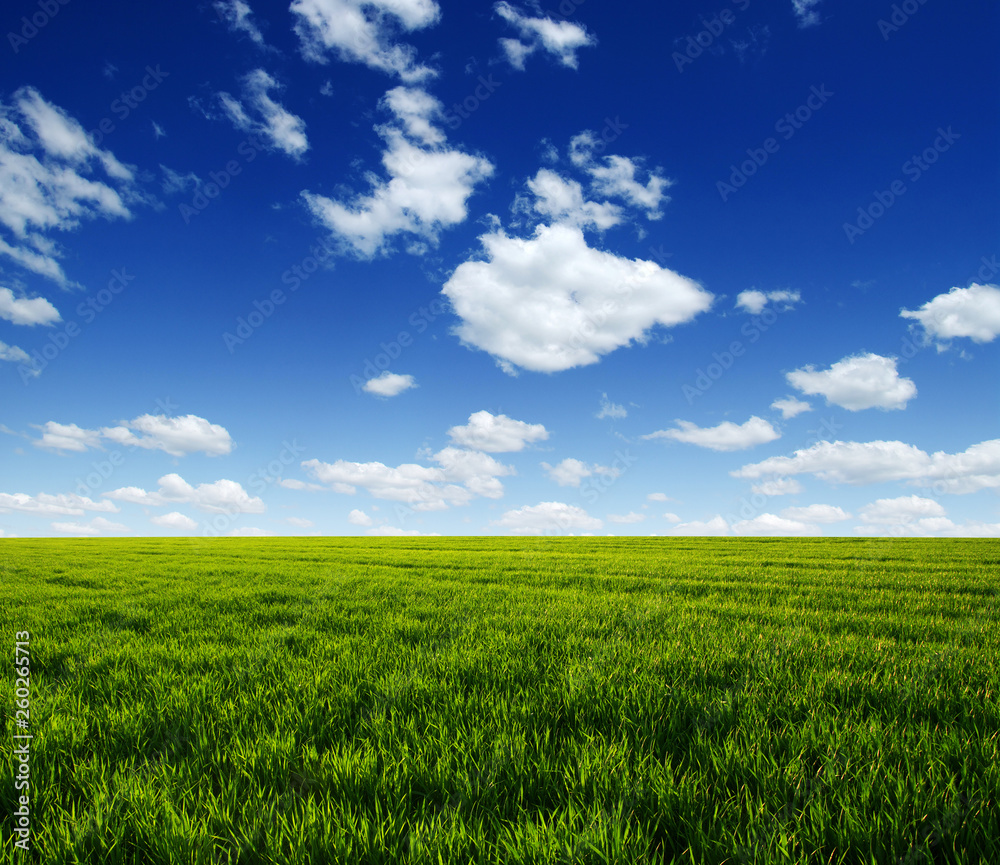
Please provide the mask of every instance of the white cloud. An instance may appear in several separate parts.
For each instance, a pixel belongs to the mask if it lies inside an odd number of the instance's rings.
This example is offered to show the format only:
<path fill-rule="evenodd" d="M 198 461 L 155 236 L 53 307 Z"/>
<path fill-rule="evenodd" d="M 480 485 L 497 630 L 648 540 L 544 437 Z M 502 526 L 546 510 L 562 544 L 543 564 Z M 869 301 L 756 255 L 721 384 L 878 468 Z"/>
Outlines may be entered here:
<path fill-rule="evenodd" d="M 527 534 L 536 535 L 548 532 L 593 531 L 602 527 L 602 521 L 589 515 L 586 511 L 579 507 L 560 502 L 542 502 L 537 505 L 507 511 L 500 519 L 491 523 L 513 534 Z"/>
<path fill-rule="evenodd" d="M 301 118 L 291 113 L 269 95 L 268 91 L 279 87 L 278 83 L 263 69 L 256 69 L 244 77 L 244 95 L 248 108 L 226 92 L 219 93 L 218 97 L 227 116 L 238 129 L 259 135 L 268 140 L 273 147 L 296 159 L 300 158 L 310 147 L 305 132 L 305 123 Z M 256 114 L 260 119 L 252 119 L 250 112 Z"/>
<path fill-rule="evenodd" d="M 822 533 L 818 526 L 796 520 L 784 518 L 770 513 L 765 513 L 749 520 L 744 520 L 734 523 L 732 527 L 733 534 L 739 535 L 784 536 L 817 536 Z"/>
<path fill-rule="evenodd" d="M 912 495 L 890 499 L 880 499 L 867 505 L 860 509 L 859 515 L 863 523 L 883 525 L 900 525 L 924 518 L 943 517 L 947 514 L 940 503 L 932 499 Z"/>
<path fill-rule="evenodd" d="M 790 310 L 801 299 L 799 291 L 778 290 L 765 293 L 754 289 L 742 291 L 738 294 L 735 306 L 753 315 L 758 315 L 765 309 L 769 302 L 779 306 L 782 311 Z"/>
<path fill-rule="evenodd" d="M 773 457 L 756 464 L 749 464 L 729 474 L 740 478 L 783 477 L 799 474 L 812 474 L 827 482 L 857 485 L 894 481 L 906 481 L 915 486 L 932 487 L 939 493 L 967 494 L 983 489 L 1000 489 L 1000 438 L 976 444 L 959 453 L 934 452 L 933 456 L 914 446 L 900 441 L 838 442 L 822 441 L 806 449 L 796 450 L 792 456 Z"/>
<path fill-rule="evenodd" d="M 87 497 L 74 494 L 50 494 L 40 493 L 34 497 L 23 493 L 0 493 L 0 512 L 17 511 L 39 516 L 81 516 L 86 511 L 117 513 L 120 509 L 111 502 L 104 501 L 96 502 Z"/>
<path fill-rule="evenodd" d="M 677 524 L 681 522 L 681 518 L 674 513 L 670 512 L 666 512 L 661 516 L 669 522 Z"/>
<path fill-rule="evenodd" d="M 671 499 L 665 494 L 661 492 L 655 492 L 647 495 L 647 500 L 651 501 L 664 502 L 671 501 Z"/>
<path fill-rule="evenodd" d="M 305 482 L 295 479 L 282 479 L 278 481 L 278 485 L 290 489 L 301 491 L 319 491 L 325 489 L 321 485 Z"/>
<path fill-rule="evenodd" d="M 425 533 L 415 529 L 411 530 L 405 530 L 397 527 L 389 526 L 379 526 L 368 530 L 366 534 L 372 536 L 406 537 L 421 536 L 429 536 L 436 537 L 441 536 L 437 533 Z"/>
<path fill-rule="evenodd" d="M 626 157 L 615 155 L 609 155 L 604 158 L 605 165 L 592 165 L 586 169 L 591 176 L 594 191 L 605 197 L 620 197 L 631 205 L 645 210 L 647 218 L 655 220 L 663 216 L 659 206 L 670 201 L 663 191 L 670 186 L 671 182 L 657 173 L 651 172 L 645 185 L 640 183 L 635 176 L 639 166 L 637 162 Z"/>
<path fill-rule="evenodd" d="M 596 39 L 581 25 L 568 21 L 556 21 L 550 17 L 529 17 L 508 2 L 499 2 L 494 5 L 495 12 L 518 30 L 519 39 L 504 38 L 499 41 L 509 63 L 516 69 L 523 70 L 525 58 L 540 48 L 550 53 L 564 66 L 574 69 L 578 66 L 576 53 L 580 48 L 596 45 Z"/>
<path fill-rule="evenodd" d="M 780 438 L 780 434 L 768 421 L 753 415 L 749 420 L 740 425 L 726 420 L 715 427 L 701 428 L 689 421 L 675 420 L 679 428 L 659 431 L 642 436 L 643 439 L 670 439 L 703 447 L 718 451 L 731 451 L 745 449 Z"/>
<path fill-rule="evenodd" d="M 70 285 L 58 261 L 60 255 L 57 244 L 46 236 L 45 232 L 74 230 L 84 220 L 100 217 L 131 219 L 129 205 L 140 200 L 131 169 L 118 161 L 111 152 L 97 148 L 80 123 L 61 109 L 45 101 L 35 88 L 25 87 L 14 93 L 11 106 L 0 105 L 0 222 L 10 235 L 0 238 L 0 252 L 25 268 L 65 286 Z M 99 169 L 106 179 L 92 178 Z"/>
<path fill-rule="evenodd" d="M 31 364 L 31 358 L 24 350 L 17 346 L 12 346 L 0 341 L 0 360 L 24 364 Z M 37 375 L 37 371 L 33 374 Z"/>
<path fill-rule="evenodd" d="M 299 517 L 289 517 L 284 521 L 288 524 L 298 528 L 310 528 L 315 526 L 314 522 L 308 519 Z"/>
<path fill-rule="evenodd" d="M 384 181 L 369 173 L 372 190 L 368 195 L 359 195 L 346 204 L 308 191 L 302 191 L 302 198 L 313 215 L 359 257 L 370 258 L 390 251 L 390 239 L 397 234 L 413 235 L 408 251 L 422 254 L 429 244 L 436 244 L 441 230 L 463 222 L 467 217 L 467 202 L 475 187 L 493 174 L 494 167 L 488 160 L 446 147 L 435 135 L 437 129 L 430 123 L 442 112 L 439 101 L 421 91 L 397 88 L 387 94 L 382 104 L 394 114 L 397 122 L 375 128 L 388 145 L 381 158 L 389 179 Z"/>
<path fill-rule="evenodd" d="M 384 397 L 392 397 L 417 386 L 414 377 L 410 375 L 395 374 L 386 370 L 376 377 L 367 381 L 363 386 L 363 391 Z"/>
<path fill-rule="evenodd" d="M 447 434 L 452 441 L 461 446 L 491 453 L 521 451 L 526 445 L 548 439 L 549 433 L 542 424 L 532 424 L 510 418 L 504 414 L 494 415 L 484 410 L 470 414 L 467 425 L 450 427 Z"/>
<path fill-rule="evenodd" d="M 1000 288 L 994 285 L 973 284 L 966 288 L 953 287 L 949 292 L 938 295 L 915 310 L 901 309 L 900 317 L 916 320 L 922 325 L 927 335 L 942 341 L 960 337 L 967 337 L 978 343 L 989 343 L 1000 334 Z"/>
<path fill-rule="evenodd" d="M 449 446 L 433 455 L 432 459 L 439 464 L 448 480 L 459 482 L 475 495 L 490 498 L 501 498 L 505 489 L 498 478 L 514 474 L 513 468 L 505 465 L 480 450 L 467 450 Z"/>
<path fill-rule="evenodd" d="M 791 507 L 781 510 L 781 516 L 791 520 L 795 520 L 808 523 L 818 523 L 823 524 L 839 522 L 850 519 L 851 515 L 838 506 L 823 504 L 815 504 L 803 507 Z"/>
<path fill-rule="evenodd" d="M 147 414 L 113 427 L 105 427 L 98 430 L 84 429 L 75 424 L 62 424 L 50 421 L 37 428 L 43 431 L 42 437 L 32 443 L 43 449 L 81 451 L 100 447 L 100 440 L 105 439 L 119 445 L 161 450 L 173 456 L 182 456 L 189 453 L 202 452 L 208 455 L 223 455 L 231 452 L 232 440 L 225 428 L 194 415 L 175 417 Z"/>
<path fill-rule="evenodd" d="M 607 515 L 607 521 L 618 524 L 632 524 L 644 521 L 647 517 L 642 514 L 634 512 L 629 512 L 628 514 L 620 515 Z"/>
<path fill-rule="evenodd" d="M 227 532 L 227 536 L 236 537 L 268 537 L 275 536 L 275 532 L 257 527 L 240 527 Z"/>
<path fill-rule="evenodd" d="M 58 310 L 46 299 L 42 297 L 30 298 L 16 298 L 10 288 L 0 288 L 0 317 L 18 325 L 25 325 L 32 326 L 40 324 L 48 326 L 62 320 Z"/>
<path fill-rule="evenodd" d="M 534 199 L 532 207 L 535 212 L 556 222 L 583 227 L 591 227 L 602 230 L 618 225 L 622 220 L 622 208 L 607 202 L 598 202 L 584 199 L 582 185 L 578 182 L 564 177 L 552 169 L 542 168 L 526 183 Z"/>
<path fill-rule="evenodd" d="M 326 51 L 332 51 L 344 62 L 358 62 L 393 75 L 407 82 L 418 82 L 436 74 L 429 67 L 416 63 L 414 47 L 393 42 L 394 25 L 408 32 L 425 28 L 436 23 L 440 15 L 439 6 L 432 0 L 293 0 L 289 9 L 297 18 L 294 28 L 300 40 L 302 53 L 306 59 L 321 63 L 327 63 Z"/>
<path fill-rule="evenodd" d="M 348 516 L 348 522 L 353 525 L 360 526 L 373 526 L 373 519 L 361 509 L 352 509 Z"/>
<path fill-rule="evenodd" d="M 752 485 L 752 493 L 768 496 L 793 495 L 802 492 L 802 485 L 795 479 L 782 478 L 780 479 L 771 480 L 758 484 Z"/>
<path fill-rule="evenodd" d="M 198 523 L 189 517 L 179 512 L 175 511 L 164 515 L 155 516 L 150 519 L 151 523 L 158 526 L 179 531 L 189 532 L 194 530 L 198 527 Z"/>
<path fill-rule="evenodd" d="M 662 217 L 660 207 L 670 200 L 664 191 L 673 184 L 659 173 L 661 169 L 650 171 L 644 184 L 635 177 L 642 169 L 642 160 L 615 155 L 603 156 L 603 163 L 595 161 L 595 153 L 606 146 L 588 129 L 570 138 L 569 155 L 571 163 L 589 176 L 591 192 L 601 197 L 622 199 L 629 206 L 645 212 L 646 219 L 656 220 Z M 614 208 L 609 203 L 600 206 Z M 616 207 L 612 212 L 621 214 Z"/>
<path fill-rule="evenodd" d="M 426 145 L 436 145 L 445 143 L 446 135 L 442 130 L 432 124 L 432 120 L 440 119 L 442 115 L 442 107 L 440 102 L 424 90 L 417 88 L 398 86 L 389 90 L 383 98 L 382 105 L 395 115 L 409 137 Z"/>
<path fill-rule="evenodd" d="M 623 405 L 614 403 L 609 401 L 606 393 L 603 393 L 601 401 L 601 408 L 599 412 L 596 416 L 599 419 L 609 418 L 616 419 L 621 419 L 627 417 L 627 411 Z"/>
<path fill-rule="evenodd" d="M 589 465 L 579 460 L 572 458 L 566 458 L 554 466 L 546 462 L 541 463 L 549 478 L 561 486 L 579 487 L 583 478 L 589 477 L 596 474 L 613 477 L 617 477 L 621 472 L 613 468 L 595 464 Z"/>
<path fill-rule="evenodd" d="M 802 413 L 813 410 L 811 404 L 791 396 L 786 398 L 775 400 L 769 407 L 780 410 L 784 419 L 792 418 Z"/>
<path fill-rule="evenodd" d="M 588 247 L 580 227 L 560 224 L 538 227 L 532 239 L 513 238 L 498 230 L 480 237 L 487 260 L 465 262 L 457 268 L 442 290 L 463 322 L 453 330 L 464 343 L 491 353 L 508 373 L 518 366 L 534 371 L 553 372 L 598 362 L 601 356 L 635 341 L 644 342 L 655 325 L 671 326 L 687 322 L 710 307 L 713 296 L 695 282 L 649 261 L 629 259 Z"/>
<path fill-rule="evenodd" d="M 56 531 L 72 534 L 93 536 L 106 532 L 114 532 L 131 531 L 127 526 L 107 520 L 101 517 L 95 517 L 89 523 L 71 522 L 52 522 L 52 528 Z"/>
<path fill-rule="evenodd" d="M 829 369 L 817 371 L 812 365 L 787 373 L 786 378 L 790 385 L 807 394 L 824 396 L 828 404 L 840 406 L 852 412 L 876 407 L 885 410 L 904 409 L 908 401 L 917 395 L 917 390 L 913 380 L 900 377 L 896 367 L 897 359 L 869 353 L 862 355 L 848 356 L 832 365 Z"/>
<path fill-rule="evenodd" d="M 163 179 L 160 184 L 164 194 L 170 195 L 183 192 L 189 189 L 193 190 L 199 188 L 203 182 L 193 171 L 183 175 L 176 171 L 160 163 L 159 166 L 163 175 Z"/>
<path fill-rule="evenodd" d="M 799 27 L 804 28 L 818 25 L 821 20 L 819 13 L 816 9 L 823 0 L 792 0 L 793 11 L 798 21 Z"/>
<path fill-rule="evenodd" d="M 205 512 L 226 514 L 245 513 L 263 513 L 266 507 L 260 498 L 249 496 L 240 483 L 226 479 L 210 483 L 199 484 L 197 488 L 193 487 L 175 472 L 159 478 L 159 491 L 149 492 L 137 487 L 126 487 L 101 494 L 106 498 L 140 505 L 157 507 L 172 503 L 185 503 Z"/>
<path fill-rule="evenodd" d="M 670 534 L 690 536 L 722 536 L 730 534 L 729 525 L 720 514 L 707 521 L 694 521 L 680 524 L 675 526 L 670 530 Z"/>
<path fill-rule="evenodd" d="M 49 421 L 41 427 L 43 434 L 41 438 L 32 442 L 34 446 L 45 449 L 64 451 L 84 452 L 90 448 L 100 448 L 100 435 L 97 431 L 84 429 L 75 424 L 64 425 L 53 421 Z"/>
<path fill-rule="evenodd" d="M 227 430 L 220 425 L 210 423 L 205 419 L 192 414 L 176 417 L 145 414 L 112 428 L 101 428 L 101 436 L 122 445 L 161 450 L 173 456 L 182 456 L 190 453 L 201 452 L 211 456 L 228 454 L 232 448 L 232 440 Z"/>
<path fill-rule="evenodd" d="M 405 503 L 415 510 L 439 510 L 467 504 L 476 496 L 499 498 L 504 492 L 498 477 L 514 473 L 512 468 L 501 464 L 484 453 L 448 447 L 433 455 L 432 459 L 439 463 L 439 467 L 429 467 L 411 463 L 393 467 L 377 462 L 362 463 L 339 460 L 334 463 L 324 463 L 315 459 L 301 463 L 303 467 L 318 480 L 342 494 L 354 494 L 359 486 L 376 498 Z"/>
<path fill-rule="evenodd" d="M 241 0 L 217 0 L 213 5 L 218 15 L 228 26 L 231 31 L 246 33 L 253 42 L 261 47 L 265 47 L 264 37 L 252 19 L 253 13 L 249 5 Z"/>

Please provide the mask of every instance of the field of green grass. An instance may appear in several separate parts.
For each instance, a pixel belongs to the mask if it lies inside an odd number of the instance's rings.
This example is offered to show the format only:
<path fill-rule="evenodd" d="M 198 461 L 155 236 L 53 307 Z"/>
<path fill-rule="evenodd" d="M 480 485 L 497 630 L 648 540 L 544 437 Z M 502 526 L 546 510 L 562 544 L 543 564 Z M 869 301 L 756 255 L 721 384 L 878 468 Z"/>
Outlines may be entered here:
<path fill-rule="evenodd" d="M 284 538 L 193 541 L 182 539 L 0 541 L 0 618 L 4 663 L 0 683 L 0 863 L 427 863 L 1000 863 L 1000 542 L 989 540 L 598 538 Z M 14 849 L 16 709 L 14 653 L 16 632 L 30 632 L 30 852 Z"/>

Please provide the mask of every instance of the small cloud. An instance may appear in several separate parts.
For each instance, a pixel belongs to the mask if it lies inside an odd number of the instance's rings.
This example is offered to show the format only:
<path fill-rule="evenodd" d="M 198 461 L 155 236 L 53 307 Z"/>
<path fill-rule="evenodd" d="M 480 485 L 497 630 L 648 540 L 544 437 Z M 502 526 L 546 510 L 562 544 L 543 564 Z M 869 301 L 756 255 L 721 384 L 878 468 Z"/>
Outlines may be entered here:
<path fill-rule="evenodd" d="M 733 524 L 732 530 L 735 535 L 781 536 L 817 536 L 822 533 L 818 526 L 796 520 L 789 519 L 768 513 L 764 513 L 752 519 L 740 521 Z"/>
<path fill-rule="evenodd" d="M 244 33 L 259 47 L 266 47 L 262 33 L 252 19 L 253 13 L 248 4 L 242 0 L 219 0 L 213 4 L 220 18 L 224 21 L 232 32 Z"/>
<path fill-rule="evenodd" d="M 606 393 L 602 394 L 601 408 L 599 412 L 596 416 L 599 419 L 609 418 L 616 419 L 621 419 L 627 417 L 627 411 L 623 405 L 610 402 L 607 397 Z"/>
<path fill-rule="evenodd" d="M 729 525 L 720 514 L 707 521 L 694 521 L 677 525 L 669 532 L 674 535 L 697 536 L 722 536 L 730 534 Z"/>
<path fill-rule="evenodd" d="M 790 507 L 782 510 L 781 516 L 793 520 L 809 523 L 834 523 L 850 519 L 851 515 L 838 506 L 823 504 L 814 504 L 803 507 Z"/>
<path fill-rule="evenodd" d="M 542 502 L 537 505 L 524 507 L 508 511 L 498 520 L 491 524 L 507 530 L 513 534 L 538 535 L 549 533 L 580 531 L 593 531 L 601 528 L 603 524 L 601 520 L 591 517 L 586 511 L 579 507 L 560 502 Z"/>
<path fill-rule="evenodd" d="M 524 70 L 526 57 L 540 49 L 554 56 L 562 65 L 577 70 L 578 64 L 576 53 L 580 48 L 596 45 L 597 40 L 581 25 L 566 20 L 557 21 L 550 17 L 530 17 L 506 1 L 494 4 L 494 11 L 518 31 L 519 39 L 503 38 L 500 43 L 507 60 L 514 69 Z"/>
<path fill-rule="evenodd" d="M 175 511 L 164 515 L 152 517 L 150 521 L 153 524 L 165 528 L 189 532 L 195 530 L 198 526 L 197 522 L 184 514 Z"/>
<path fill-rule="evenodd" d="M 512 452 L 521 451 L 526 445 L 548 439 L 549 433 L 542 424 L 532 424 L 510 418 L 503 414 L 494 416 L 490 412 L 484 410 L 470 414 L 466 426 L 454 426 L 448 430 L 448 435 L 456 445 L 485 452 Z"/>
<path fill-rule="evenodd" d="M 769 303 L 779 306 L 780 311 L 786 311 L 792 309 L 801 299 L 799 292 L 783 290 L 764 292 L 753 289 L 740 292 L 737 297 L 735 306 L 753 315 L 760 315 Z"/>
<path fill-rule="evenodd" d="M 102 517 L 95 517 L 89 523 L 73 522 L 54 522 L 50 525 L 56 531 L 69 534 L 93 536 L 106 532 L 125 532 L 130 530 L 127 526 L 110 521 Z"/>
<path fill-rule="evenodd" d="M 409 389 L 417 387 L 414 376 L 395 374 L 386 370 L 376 377 L 367 381 L 362 389 L 368 393 L 383 397 L 393 397 Z"/>
<path fill-rule="evenodd" d="M 310 148 L 305 132 L 305 122 L 299 117 L 291 113 L 273 99 L 269 92 L 280 88 L 278 82 L 263 69 L 255 69 L 243 78 L 246 106 L 226 92 L 219 93 L 218 98 L 224 112 L 238 130 L 257 134 L 270 141 L 271 145 L 297 160 Z M 253 119 L 249 112 L 256 114 L 261 119 Z"/>
<path fill-rule="evenodd" d="M 1000 286 L 973 284 L 966 288 L 952 288 L 949 292 L 938 295 L 916 310 L 901 309 L 900 317 L 916 320 L 921 324 L 927 337 L 944 341 L 964 337 L 981 344 L 993 341 L 1000 333 Z"/>
<path fill-rule="evenodd" d="M 821 21 L 820 15 L 817 8 L 823 0 L 792 0 L 793 11 L 798 21 L 799 28 L 806 28 L 819 25 Z"/>
<path fill-rule="evenodd" d="M 308 519 L 299 517 L 288 517 L 285 521 L 290 525 L 300 528 L 309 528 L 314 527 L 315 523 Z"/>
<path fill-rule="evenodd" d="M 731 451 L 749 448 L 778 439 L 781 435 L 769 422 L 757 416 L 753 416 L 741 426 L 727 420 L 714 427 L 702 428 L 689 421 L 677 420 L 678 428 L 659 431 L 641 436 L 645 440 L 662 439 L 670 439 L 718 451 Z"/>
<path fill-rule="evenodd" d="M 802 488 L 800 482 L 794 479 L 784 478 L 780 478 L 752 485 L 751 493 L 769 496 L 792 495 L 802 493 Z"/>
<path fill-rule="evenodd" d="M 173 170 L 162 164 L 159 165 L 164 178 L 161 182 L 162 189 L 165 194 L 183 193 L 188 190 L 194 190 L 201 186 L 202 181 L 197 175 L 192 172 L 185 174 L 181 174 Z"/>
<path fill-rule="evenodd" d="M 908 401 L 917 395 L 917 389 L 912 379 L 899 377 L 896 358 L 870 353 L 845 357 L 825 370 L 816 370 L 812 364 L 786 374 L 786 379 L 790 385 L 808 395 L 821 395 L 825 397 L 828 405 L 836 405 L 853 412 L 876 407 L 882 410 L 905 410 Z"/>
<path fill-rule="evenodd" d="M 352 509 L 348 516 L 348 522 L 353 525 L 360 526 L 373 526 L 373 519 L 362 510 L 358 509 Z"/>
<path fill-rule="evenodd" d="M 161 138 L 166 137 L 166 133 L 161 125 L 155 121 L 151 121 L 154 137 L 157 140 Z"/>
<path fill-rule="evenodd" d="M 620 515 L 608 515 L 606 519 L 610 522 L 620 524 L 632 524 L 644 521 L 646 517 L 645 515 L 634 512 L 629 512 L 628 514 Z"/>
<path fill-rule="evenodd" d="M 775 400 L 769 407 L 780 410 L 784 419 L 792 418 L 802 413 L 813 410 L 810 403 L 800 400 L 792 396 Z"/>

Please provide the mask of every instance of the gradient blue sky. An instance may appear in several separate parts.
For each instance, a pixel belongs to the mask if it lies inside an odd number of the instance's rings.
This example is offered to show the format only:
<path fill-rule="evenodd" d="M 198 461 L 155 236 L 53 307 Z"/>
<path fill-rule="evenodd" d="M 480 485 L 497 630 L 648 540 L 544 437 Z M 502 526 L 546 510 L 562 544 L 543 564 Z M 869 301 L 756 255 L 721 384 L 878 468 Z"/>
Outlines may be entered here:
<path fill-rule="evenodd" d="M 14 0 L 4 6 L 0 52 L 0 536 L 279 534 L 471 534 L 1000 535 L 998 391 L 1000 344 L 1000 122 L 995 3 L 801 1 L 454 3 L 443 0 L 228 0 L 195 4 Z"/>

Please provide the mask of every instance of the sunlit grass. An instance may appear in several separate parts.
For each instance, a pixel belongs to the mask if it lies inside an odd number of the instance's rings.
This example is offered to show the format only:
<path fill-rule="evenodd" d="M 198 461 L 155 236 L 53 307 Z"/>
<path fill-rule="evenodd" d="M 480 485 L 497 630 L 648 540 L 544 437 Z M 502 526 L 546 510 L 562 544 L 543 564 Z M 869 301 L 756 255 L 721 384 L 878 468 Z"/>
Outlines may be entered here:
<path fill-rule="evenodd" d="M 585 538 L 581 539 L 280 539 L 256 540 L 0 541 L 0 619 L 7 658 L 17 631 L 31 631 L 32 830 L 35 861 L 159 863 L 926 862 L 1000 862 L 1000 708 L 998 702 L 1000 543 L 988 541 Z M 1 863 L 19 861 L 9 842 L 15 798 L 13 760 L 0 766 Z M 10 667 L 0 678 L 0 721 L 8 756 L 13 734 L 14 675 Z"/>

